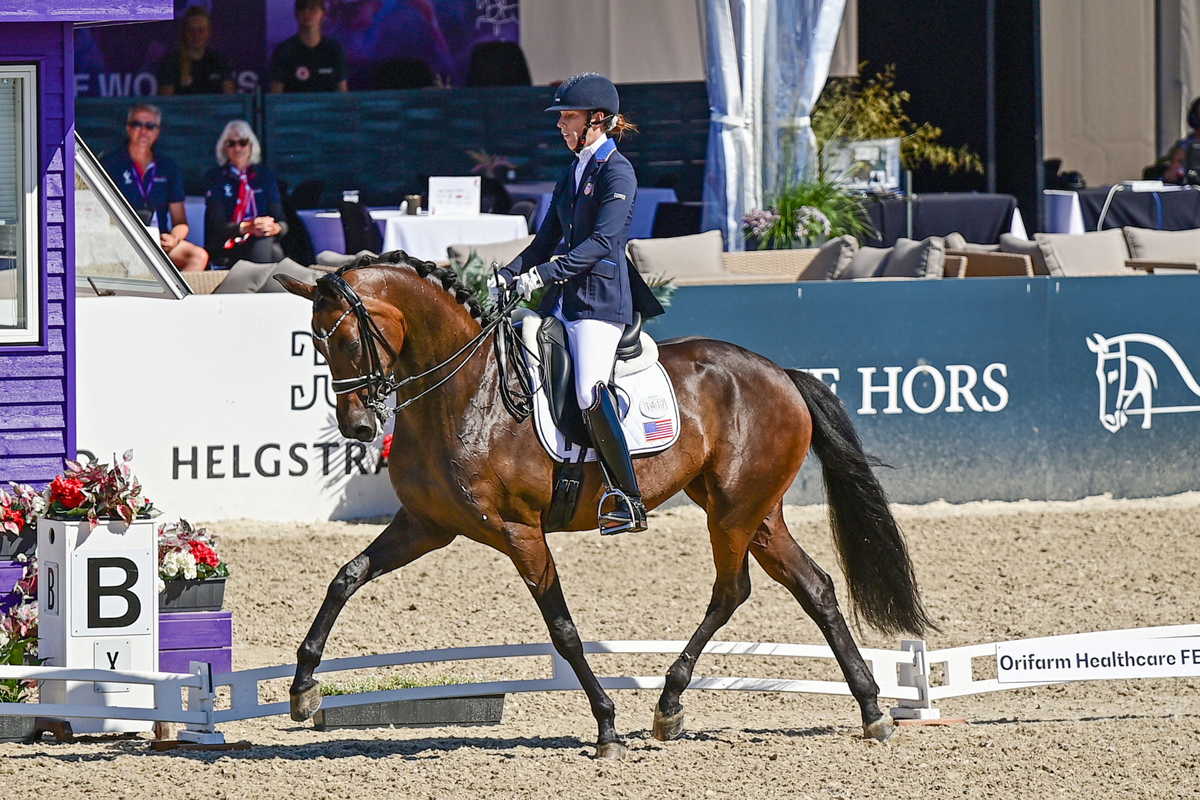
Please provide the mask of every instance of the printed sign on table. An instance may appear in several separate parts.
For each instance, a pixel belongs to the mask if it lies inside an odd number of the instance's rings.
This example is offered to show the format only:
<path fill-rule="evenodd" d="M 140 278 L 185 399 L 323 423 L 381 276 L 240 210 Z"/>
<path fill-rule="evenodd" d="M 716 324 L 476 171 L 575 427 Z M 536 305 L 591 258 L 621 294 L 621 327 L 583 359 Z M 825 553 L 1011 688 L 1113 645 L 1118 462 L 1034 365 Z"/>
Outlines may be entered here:
<path fill-rule="evenodd" d="M 429 215 L 448 218 L 460 218 L 480 215 L 481 179 L 477 176 L 472 177 L 429 177 Z"/>

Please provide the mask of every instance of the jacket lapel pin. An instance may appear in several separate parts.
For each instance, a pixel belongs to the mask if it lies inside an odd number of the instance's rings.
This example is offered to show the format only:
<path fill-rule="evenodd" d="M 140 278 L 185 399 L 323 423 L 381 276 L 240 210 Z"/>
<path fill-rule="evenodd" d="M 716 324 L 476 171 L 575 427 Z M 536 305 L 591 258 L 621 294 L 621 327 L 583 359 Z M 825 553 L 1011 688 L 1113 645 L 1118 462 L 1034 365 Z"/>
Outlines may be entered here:
<path fill-rule="evenodd" d="M 594 184 L 592 182 L 588 182 L 585 186 L 583 191 L 584 195 L 591 195 L 593 191 Z"/>

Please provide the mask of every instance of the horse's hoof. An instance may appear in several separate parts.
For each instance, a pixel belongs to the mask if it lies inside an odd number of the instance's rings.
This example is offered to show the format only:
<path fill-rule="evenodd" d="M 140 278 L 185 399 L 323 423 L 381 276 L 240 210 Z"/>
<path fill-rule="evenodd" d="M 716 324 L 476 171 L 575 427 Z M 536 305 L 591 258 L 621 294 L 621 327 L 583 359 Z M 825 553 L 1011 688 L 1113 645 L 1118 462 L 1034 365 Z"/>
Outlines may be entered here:
<path fill-rule="evenodd" d="M 874 722 L 863 725 L 864 737 L 882 742 L 887 740 L 895 733 L 895 728 L 889 716 L 884 716 Z"/>
<path fill-rule="evenodd" d="M 311 686 L 306 687 L 298 692 L 294 691 L 290 694 L 290 716 L 293 721 L 302 722 L 312 718 L 321 706 L 322 695 L 319 682 L 313 681 Z"/>
<path fill-rule="evenodd" d="M 682 710 L 673 715 L 665 715 L 656 707 L 654 716 L 653 729 L 653 735 L 655 739 L 665 742 L 679 738 L 682 734 L 684 729 L 684 711 Z"/>
<path fill-rule="evenodd" d="M 618 760 L 623 759 L 627 751 L 626 746 L 619 741 L 600 744 L 597 746 L 596 755 L 596 759 L 611 760 Z"/>

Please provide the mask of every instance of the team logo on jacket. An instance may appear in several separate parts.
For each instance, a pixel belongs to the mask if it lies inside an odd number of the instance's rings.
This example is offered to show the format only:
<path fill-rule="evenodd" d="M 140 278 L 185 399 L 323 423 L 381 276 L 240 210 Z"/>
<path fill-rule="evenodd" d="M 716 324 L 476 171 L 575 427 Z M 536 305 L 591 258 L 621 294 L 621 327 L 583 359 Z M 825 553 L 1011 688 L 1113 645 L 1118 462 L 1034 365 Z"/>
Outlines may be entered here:
<path fill-rule="evenodd" d="M 297 79 L 301 81 L 305 81 L 309 79 L 311 75 L 309 68 L 306 66 L 301 65 L 296 70 L 295 74 Z"/>

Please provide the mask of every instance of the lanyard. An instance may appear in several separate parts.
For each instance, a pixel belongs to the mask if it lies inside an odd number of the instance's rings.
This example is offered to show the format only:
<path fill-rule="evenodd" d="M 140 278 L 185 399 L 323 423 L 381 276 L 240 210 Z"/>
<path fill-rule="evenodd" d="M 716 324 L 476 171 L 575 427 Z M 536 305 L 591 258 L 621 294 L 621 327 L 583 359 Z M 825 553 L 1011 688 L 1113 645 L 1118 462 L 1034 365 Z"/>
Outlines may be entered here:
<path fill-rule="evenodd" d="M 152 161 L 143 173 L 135 162 L 133 163 L 135 175 L 138 177 L 135 182 L 143 200 L 143 204 L 149 206 L 149 196 L 153 190 L 154 179 L 156 175 L 157 163 Z"/>

